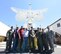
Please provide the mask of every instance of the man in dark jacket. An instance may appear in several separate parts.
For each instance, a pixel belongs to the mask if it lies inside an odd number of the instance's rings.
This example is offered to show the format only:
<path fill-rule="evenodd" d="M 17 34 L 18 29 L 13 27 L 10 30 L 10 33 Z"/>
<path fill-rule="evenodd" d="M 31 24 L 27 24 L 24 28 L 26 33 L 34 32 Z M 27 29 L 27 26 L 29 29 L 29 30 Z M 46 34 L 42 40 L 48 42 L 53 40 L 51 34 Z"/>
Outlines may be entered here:
<path fill-rule="evenodd" d="M 51 29 L 50 31 L 49 25 L 47 28 L 48 30 L 47 34 L 47 38 L 50 48 L 51 51 L 54 52 L 54 33 Z"/>
<path fill-rule="evenodd" d="M 42 38 L 41 34 L 42 35 L 41 29 L 39 28 L 37 28 L 36 36 L 37 38 L 38 43 L 37 41 L 38 47 L 38 51 L 41 52 L 42 52 L 43 48 Z"/>
<path fill-rule="evenodd" d="M 42 29 L 42 36 L 41 34 L 42 38 L 43 43 L 42 41 L 43 45 L 43 51 L 47 52 L 49 50 L 49 46 L 48 45 L 46 33 L 45 34 L 44 29 Z"/>
<path fill-rule="evenodd" d="M 15 31 L 14 29 L 14 33 L 13 44 L 13 50 L 16 51 L 17 51 L 18 43 L 19 36 L 18 33 L 18 27 L 16 27 Z"/>

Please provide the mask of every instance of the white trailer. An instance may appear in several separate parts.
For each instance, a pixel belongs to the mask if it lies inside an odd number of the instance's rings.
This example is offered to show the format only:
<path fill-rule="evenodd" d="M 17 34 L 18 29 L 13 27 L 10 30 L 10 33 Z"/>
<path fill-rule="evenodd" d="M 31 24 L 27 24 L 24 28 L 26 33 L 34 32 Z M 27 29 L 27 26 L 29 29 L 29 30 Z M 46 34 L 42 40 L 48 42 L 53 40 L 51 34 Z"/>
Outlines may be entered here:
<path fill-rule="evenodd" d="M 49 26 L 50 30 L 54 31 L 55 32 L 56 32 L 61 35 L 61 18 L 59 19 L 50 25 Z M 46 27 L 46 29 L 45 32 L 47 29 Z"/>

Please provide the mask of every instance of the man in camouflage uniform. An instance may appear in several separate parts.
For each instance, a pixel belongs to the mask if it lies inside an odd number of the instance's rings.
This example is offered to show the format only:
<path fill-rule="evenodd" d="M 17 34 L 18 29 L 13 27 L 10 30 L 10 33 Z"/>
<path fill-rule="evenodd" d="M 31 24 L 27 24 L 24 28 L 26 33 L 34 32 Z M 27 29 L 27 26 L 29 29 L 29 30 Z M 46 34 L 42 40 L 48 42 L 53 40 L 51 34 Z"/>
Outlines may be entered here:
<path fill-rule="evenodd" d="M 12 40 L 13 36 L 13 26 L 11 26 L 11 29 L 7 31 L 6 35 L 7 39 L 6 44 L 6 51 L 10 51 L 11 49 Z"/>

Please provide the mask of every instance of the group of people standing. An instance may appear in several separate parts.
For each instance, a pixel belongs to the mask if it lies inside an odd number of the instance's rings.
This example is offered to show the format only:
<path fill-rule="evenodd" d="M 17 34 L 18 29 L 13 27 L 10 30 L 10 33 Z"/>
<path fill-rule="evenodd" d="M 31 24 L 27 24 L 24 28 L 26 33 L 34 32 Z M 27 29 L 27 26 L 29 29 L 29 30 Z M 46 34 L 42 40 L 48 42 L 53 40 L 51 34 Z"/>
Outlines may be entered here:
<path fill-rule="evenodd" d="M 23 26 L 21 26 L 20 30 L 17 26 L 16 29 L 13 30 L 13 26 L 11 26 L 11 29 L 7 31 L 6 37 L 7 35 L 6 47 L 6 51 L 11 51 L 12 50 L 14 52 L 18 52 L 16 51 L 23 52 L 36 52 L 34 51 L 43 52 L 45 51 L 46 53 L 48 50 L 52 50 L 50 51 L 54 52 L 54 32 L 53 31 L 48 28 L 50 27 L 47 27 L 48 31 L 46 32 L 43 30 L 45 29 L 37 28 L 37 30 L 34 30 L 33 26 L 32 28 L 31 26 L 31 30 L 26 29 L 28 28 L 23 28 Z"/>

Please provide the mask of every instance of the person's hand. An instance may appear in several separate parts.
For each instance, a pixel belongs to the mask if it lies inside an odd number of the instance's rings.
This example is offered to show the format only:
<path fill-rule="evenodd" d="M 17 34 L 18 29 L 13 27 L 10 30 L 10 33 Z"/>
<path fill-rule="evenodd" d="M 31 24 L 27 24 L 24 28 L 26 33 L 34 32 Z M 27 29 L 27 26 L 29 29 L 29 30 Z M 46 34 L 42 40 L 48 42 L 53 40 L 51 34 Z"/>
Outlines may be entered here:
<path fill-rule="evenodd" d="M 21 37 L 18 38 L 21 39 Z"/>
<path fill-rule="evenodd" d="M 9 38 L 6 39 L 9 40 Z"/>
<path fill-rule="evenodd" d="M 15 38 L 15 33 L 14 35 L 14 40 Z"/>

